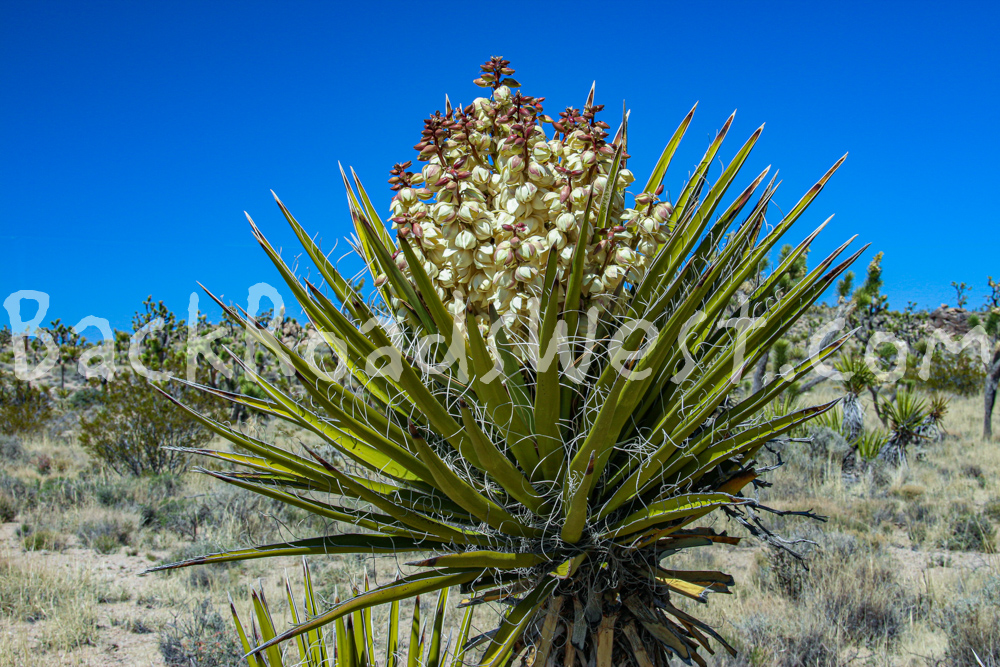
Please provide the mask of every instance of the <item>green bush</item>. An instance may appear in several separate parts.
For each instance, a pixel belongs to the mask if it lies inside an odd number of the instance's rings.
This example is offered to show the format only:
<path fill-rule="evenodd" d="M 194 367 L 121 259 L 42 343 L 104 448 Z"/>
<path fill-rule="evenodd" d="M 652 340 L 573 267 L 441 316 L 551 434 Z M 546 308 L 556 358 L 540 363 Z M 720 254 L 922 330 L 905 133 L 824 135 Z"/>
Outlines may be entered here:
<path fill-rule="evenodd" d="M 29 434 L 39 432 L 52 416 L 53 408 L 52 401 L 46 389 L 20 380 L 13 376 L 0 372 L 0 434 L 7 435 Z"/>
<path fill-rule="evenodd" d="M 75 410 L 84 410 L 88 408 L 102 404 L 104 401 L 104 394 L 100 389 L 93 387 L 85 387 L 71 394 L 67 402 L 70 407 Z"/>
<path fill-rule="evenodd" d="M 22 545 L 26 551 L 60 551 L 66 548 L 67 544 L 65 537 L 57 532 L 49 530 L 30 530 L 30 528 L 24 527 L 21 532 L 24 533 L 22 539 Z"/>
<path fill-rule="evenodd" d="M 103 406 L 93 417 L 81 417 L 79 441 L 82 447 L 117 473 L 134 475 L 172 473 L 180 472 L 186 466 L 186 455 L 168 448 L 193 448 L 204 446 L 213 436 L 187 413 L 131 374 L 124 374 L 109 385 Z M 218 416 L 218 407 L 204 394 L 191 392 L 190 396 L 184 395 L 185 403 L 212 416 Z"/>
<path fill-rule="evenodd" d="M 919 367 L 912 364 L 907 370 L 907 379 L 911 379 L 921 388 L 929 392 L 940 392 L 957 394 L 963 396 L 974 396 L 982 391 L 985 378 L 985 370 L 981 361 L 971 354 L 947 352 L 939 348 L 934 351 L 931 361 L 928 380 L 921 380 L 917 374 Z"/>

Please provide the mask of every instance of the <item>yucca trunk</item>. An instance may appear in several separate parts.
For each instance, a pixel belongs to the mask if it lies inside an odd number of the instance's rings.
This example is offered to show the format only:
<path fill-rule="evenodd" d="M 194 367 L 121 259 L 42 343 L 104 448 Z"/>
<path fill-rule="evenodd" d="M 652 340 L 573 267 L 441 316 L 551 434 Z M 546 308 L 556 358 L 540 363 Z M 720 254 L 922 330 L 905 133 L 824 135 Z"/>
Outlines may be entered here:
<path fill-rule="evenodd" d="M 331 376 L 256 324 L 243 321 L 251 337 L 292 366 L 307 399 L 298 401 L 246 367 L 267 399 L 214 391 L 221 397 L 310 430 L 326 442 L 324 451 L 285 449 L 192 413 L 240 451 L 199 451 L 250 472 L 203 471 L 217 478 L 361 530 L 356 534 L 333 534 L 201 557 L 166 567 L 284 555 L 421 553 L 420 571 L 359 594 L 253 647 L 259 656 L 278 643 L 369 607 L 458 586 L 468 605 L 499 603 L 500 625 L 455 650 L 466 659 L 499 666 L 520 655 L 527 664 L 665 665 L 673 656 L 704 665 L 698 649 L 723 640 L 713 629 L 674 606 L 675 595 L 702 600 L 734 584 L 727 573 L 671 569 L 669 557 L 684 549 L 739 540 L 694 524 L 712 512 L 723 512 L 757 534 L 759 503 L 740 492 L 757 478 L 756 455 L 763 446 L 831 407 L 832 403 L 781 414 L 764 413 L 772 400 L 843 344 L 843 337 L 758 391 L 741 393 L 740 380 L 862 251 L 837 264 L 846 242 L 786 291 L 777 288 L 824 225 L 800 242 L 766 279 L 750 283 L 762 262 L 822 189 L 842 159 L 763 237 L 765 214 L 777 187 L 764 170 L 726 207 L 721 203 L 762 131 L 756 130 L 712 184 L 707 177 L 733 120 L 728 119 L 674 202 L 664 201 L 662 180 L 693 113 L 674 132 L 644 187 L 629 190 L 627 113 L 613 138 L 591 91 L 582 109 L 568 108 L 557 120 L 542 113 L 541 99 L 518 94 L 508 62 L 496 57 L 484 64 L 477 84 L 490 90 L 490 96 L 431 115 L 416 149 L 427 165 L 417 173 L 398 163 L 392 171 L 391 236 L 357 177 L 344 177 L 359 252 L 377 289 L 369 300 L 343 277 L 280 201 L 279 205 L 327 288 L 299 279 L 252 222 L 254 234 L 351 381 Z M 243 322 L 236 310 L 220 302 L 228 316 Z"/>

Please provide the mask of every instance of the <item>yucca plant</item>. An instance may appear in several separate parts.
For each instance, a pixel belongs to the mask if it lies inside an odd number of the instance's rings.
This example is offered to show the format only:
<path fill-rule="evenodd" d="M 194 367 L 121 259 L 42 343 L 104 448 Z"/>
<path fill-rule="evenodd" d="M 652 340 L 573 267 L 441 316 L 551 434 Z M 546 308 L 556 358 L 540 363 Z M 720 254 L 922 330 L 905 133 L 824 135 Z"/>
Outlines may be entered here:
<path fill-rule="evenodd" d="M 707 176 L 734 118 L 727 120 L 673 203 L 663 199 L 663 178 L 694 111 L 685 116 L 641 189 L 627 168 L 628 113 L 614 136 L 600 117 L 592 88 L 582 109 L 569 108 L 556 119 L 543 114 L 542 99 L 515 93 L 509 62 L 492 57 L 476 82 L 491 94 L 431 115 L 416 149 L 427 165 L 413 173 L 405 162 L 392 168 L 392 236 L 356 175 L 344 175 L 357 250 L 371 272 L 375 294 L 357 292 L 280 201 L 279 206 L 327 287 L 298 278 L 251 220 L 252 231 L 315 327 L 336 353 L 343 376 L 324 372 L 255 323 L 244 321 L 250 335 L 293 368 L 304 395 L 300 398 L 245 370 L 269 398 L 214 393 L 311 431 L 327 443 L 328 450 L 282 448 L 191 412 L 238 450 L 198 452 L 246 471 L 202 471 L 216 478 L 360 530 L 208 555 L 164 568 L 288 555 L 421 553 L 410 573 L 314 614 L 251 648 L 255 654 L 372 606 L 458 586 L 476 603 L 503 602 L 497 627 L 467 644 L 479 665 L 508 665 L 518 656 L 531 665 L 666 665 L 672 657 L 701 664 L 712 639 L 732 650 L 715 630 L 673 604 L 677 595 L 703 602 L 709 592 L 727 592 L 735 581 L 728 573 L 672 569 L 668 558 L 683 549 L 740 540 L 696 524 L 712 512 L 724 513 L 761 536 L 759 502 L 740 493 L 758 477 L 755 456 L 767 443 L 833 406 L 829 403 L 767 418 L 762 411 L 816 362 L 838 351 L 844 337 L 756 392 L 741 395 L 738 379 L 795 323 L 862 251 L 836 264 L 848 241 L 784 292 L 777 288 L 823 227 L 809 234 L 751 291 L 742 287 L 824 187 L 843 157 L 765 234 L 765 215 L 777 187 L 764 170 L 725 207 L 722 201 L 762 132 L 755 130 L 712 184 Z M 220 302 L 229 317 L 241 314 Z"/>
<path fill-rule="evenodd" d="M 249 628 L 242 622 L 231 597 L 230 606 L 236 631 L 251 667 L 283 667 L 287 665 L 300 665 L 306 667 L 366 667 L 376 665 L 391 667 L 404 664 L 399 646 L 400 628 L 400 605 L 398 600 L 390 603 L 384 636 L 376 632 L 371 608 L 356 611 L 335 621 L 331 642 L 320 626 L 296 636 L 298 659 L 288 660 L 277 645 L 271 645 L 258 654 L 254 651 L 276 636 L 276 624 L 262 587 L 251 591 L 252 611 Z M 449 595 L 447 587 L 439 593 L 429 637 L 421 621 L 419 595 L 415 599 L 405 665 L 439 667 L 447 664 L 444 659 L 449 647 L 444 642 L 443 622 Z M 317 616 L 322 608 L 313 584 L 307 560 L 302 557 L 303 588 L 301 605 L 297 603 L 287 574 L 284 581 L 287 602 L 293 623 Z M 463 664 L 461 647 L 466 641 L 471 625 L 474 607 L 470 605 L 466 609 L 457 637 L 451 667 L 459 667 Z M 364 578 L 364 592 L 370 590 L 367 573 Z"/>
<path fill-rule="evenodd" d="M 882 401 L 882 413 L 891 431 L 889 439 L 881 454 L 882 458 L 895 465 L 905 465 L 907 460 L 906 451 L 909 446 L 926 437 L 928 426 L 926 420 L 929 415 L 926 401 L 911 390 L 900 389 L 892 400 Z"/>
<path fill-rule="evenodd" d="M 864 433 L 858 438 L 856 450 L 858 455 L 864 462 L 871 462 L 876 460 L 884 447 L 889 440 L 890 436 L 880 429 L 876 429 Z"/>
<path fill-rule="evenodd" d="M 852 446 L 862 434 L 864 427 L 864 414 L 862 405 L 859 399 L 861 392 L 875 384 L 876 380 L 874 373 L 868 366 L 862 355 L 858 354 L 845 355 L 834 364 L 835 369 L 840 373 L 842 378 L 840 383 L 845 392 L 843 403 L 843 421 L 841 429 L 842 434 Z"/>

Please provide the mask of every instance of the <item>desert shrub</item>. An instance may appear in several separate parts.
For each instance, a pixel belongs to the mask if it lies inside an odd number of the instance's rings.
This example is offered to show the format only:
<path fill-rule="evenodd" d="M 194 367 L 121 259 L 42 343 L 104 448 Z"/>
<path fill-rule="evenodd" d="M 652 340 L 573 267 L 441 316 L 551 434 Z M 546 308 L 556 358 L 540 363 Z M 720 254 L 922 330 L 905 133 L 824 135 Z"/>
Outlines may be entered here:
<path fill-rule="evenodd" d="M 841 629 L 850 641 L 860 644 L 875 642 L 891 643 L 899 639 L 905 629 L 909 614 L 915 604 L 898 580 L 895 569 L 888 557 L 879 558 L 875 553 L 843 563 L 841 568 L 831 568 L 830 576 L 826 576 L 818 594 L 830 623 Z"/>
<path fill-rule="evenodd" d="M 926 391 L 952 393 L 964 396 L 973 396 L 982 391 L 983 384 L 985 377 L 985 370 L 982 363 L 972 354 L 964 353 L 953 353 L 937 348 L 933 354 L 930 366 L 930 372 L 927 380 L 920 380 L 916 373 L 918 368 L 914 367 L 908 373 L 917 385 Z"/>
<path fill-rule="evenodd" d="M 986 502 L 983 509 L 983 515 L 985 516 L 993 522 L 1000 522 L 1000 498 L 992 498 Z"/>
<path fill-rule="evenodd" d="M 985 514 L 975 512 L 964 506 L 959 506 L 953 509 L 948 521 L 950 525 L 950 532 L 941 542 L 941 547 L 949 550 L 964 551 L 975 551 L 991 553 L 995 550 L 994 543 L 995 528 Z"/>
<path fill-rule="evenodd" d="M 82 447 L 117 473 L 134 475 L 172 473 L 180 472 L 186 466 L 186 455 L 168 448 L 199 447 L 208 442 L 213 436 L 188 414 L 131 374 L 124 374 L 109 385 L 103 406 L 94 416 L 81 418 L 79 441 Z M 184 398 L 185 403 L 200 411 L 215 414 L 218 408 L 206 395 L 188 391 Z"/>
<path fill-rule="evenodd" d="M 198 539 L 200 528 L 212 518 L 212 508 L 205 502 L 198 502 L 183 498 L 171 498 L 166 501 L 142 506 L 140 510 L 142 525 L 149 528 L 170 530 L 193 541 Z"/>
<path fill-rule="evenodd" d="M 968 595 L 960 598 L 952 604 L 945 607 L 939 615 L 938 624 L 948 637 L 947 664 L 957 667 L 971 667 L 1000 665 L 1000 577 L 993 575 L 984 586 L 975 589 Z"/>
<path fill-rule="evenodd" d="M 35 506 L 37 501 L 38 489 L 36 485 L 28 483 L 17 477 L 11 475 L 0 469 L 0 492 L 8 497 L 12 502 L 15 509 L 19 512 Z"/>
<path fill-rule="evenodd" d="M 26 551 L 63 551 L 67 546 L 67 542 L 65 536 L 58 532 L 53 530 L 29 530 L 23 531 L 22 544 Z"/>
<path fill-rule="evenodd" d="M 84 410 L 104 403 L 104 395 L 102 391 L 95 387 L 84 387 L 74 392 L 67 401 L 68 406 L 74 410 Z"/>
<path fill-rule="evenodd" d="M 38 474 L 44 476 L 51 473 L 53 465 L 53 459 L 48 455 L 43 453 L 38 455 L 33 459 L 33 464 Z"/>
<path fill-rule="evenodd" d="M 122 546 L 126 546 L 131 542 L 131 538 L 134 527 L 131 523 L 119 517 L 109 517 L 96 518 L 83 521 L 77 529 L 77 535 L 84 545 L 102 554 L 107 554 L 115 552 Z"/>
<path fill-rule="evenodd" d="M 93 497 L 101 506 L 112 508 L 122 508 L 130 506 L 134 503 L 136 488 L 120 479 L 101 478 L 94 481 L 93 488 Z"/>
<path fill-rule="evenodd" d="M 43 480 L 38 487 L 36 493 L 38 503 L 53 507 L 71 507 L 93 500 L 105 507 L 120 509 L 132 509 L 141 504 L 158 501 L 178 493 L 180 483 L 177 477 L 169 474 L 143 477 L 139 480 L 132 478 L 122 478 L 115 475 L 86 472 L 74 477 L 58 476 Z M 3 488 L 2 476 L 0 478 L 0 488 Z"/>
<path fill-rule="evenodd" d="M 238 667 L 247 663 L 242 659 L 243 651 L 238 643 L 230 622 L 224 619 L 213 607 L 210 601 L 206 599 L 194 607 L 185 616 L 176 618 L 166 626 L 161 635 L 159 647 L 165 663 L 171 667 Z"/>
<path fill-rule="evenodd" d="M 790 599 L 795 600 L 801 596 L 808 573 L 803 564 L 784 550 L 772 549 L 767 552 L 761 570 L 762 580 L 769 589 L 773 590 Z"/>
<path fill-rule="evenodd" d="M 90 500 L 93 496 L 93 485 L 86 476 L 76 477 L 64 477 L 60 476 L 43 480 L 40 484 L 37 491 L 37 500 L 39 504 L 55 508 L 67 508 L 77 506 Z"/>
<path fill-rule="evenodd" d="M 820 647 L 835 648 L 838 644 L 829 642 L 825 628 L 837 628 L 843 641 L 861 646 L 874 643 L 891 644 L 901 637 L 912 613 L 922 611 L 917 599 L 908 593 L 899 579 L 891 556 L 848 535 L 836 533 L 816 537 L 820 543 L 803 564 L 781 550 L 772 551 L 760 567 L 762 584 L 794 603 L 794 608 L 804 610 L 818 625 L 803 628 L 799 633 L 786 633 L 775 640 L 802 661 L 794 664 L 828 664 Z"/>
<path fill-rule="evenodd" d="M 3 491 L 0 491 L 0 523 L 4 523 L 12 521 L 15 519 L 19 511 L 16 501 L 7 493 Z"/>
<path fill-rule="evenodd" d="M 753 614 L 734 622 L 736 630 L 734 641 L 738 652 L 735 657 L 719 650 L 715 664 L 721 667 L 801 667 L 805 665 L 812 667 L 840 667 L 845 664 L 839 657 L 838 645 L 832 628 L 822 622 L 804 615 L 791 619 L 780 619 L 764 614 Z"/>
<path fill-rule="evenodd" d="M 26 382 L 0 371 L 0 434 L 9 435 L 29 434 L 39 432 L 51 417 L 53 410 L 52 400 L 46 388 Z"/>
<path fill-rule="evenodd" d="M 0 435 L 0 460 L 10 463 L 20 461 L 24 454 L 24 449 L 22 441 L 20 437 L 15 435 L 5 435 Z"/>

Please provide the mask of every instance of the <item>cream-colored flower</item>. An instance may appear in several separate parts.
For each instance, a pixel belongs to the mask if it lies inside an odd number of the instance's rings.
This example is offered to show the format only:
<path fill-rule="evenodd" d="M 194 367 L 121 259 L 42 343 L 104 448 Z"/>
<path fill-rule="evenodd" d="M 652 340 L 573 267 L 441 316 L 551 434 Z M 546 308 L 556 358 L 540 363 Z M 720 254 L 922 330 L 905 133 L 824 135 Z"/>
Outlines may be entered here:
<path fill-rule="evenodd" d="M 457 235 L 454 242 L 457 247 L 466 250 L 470 250 L 475 248 L 478 244 L 478 240 L 475 235 L 467 229 L 462 229 Z"/>

